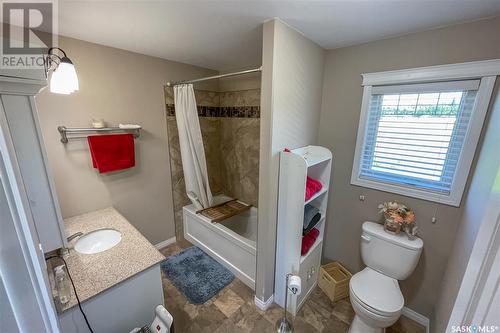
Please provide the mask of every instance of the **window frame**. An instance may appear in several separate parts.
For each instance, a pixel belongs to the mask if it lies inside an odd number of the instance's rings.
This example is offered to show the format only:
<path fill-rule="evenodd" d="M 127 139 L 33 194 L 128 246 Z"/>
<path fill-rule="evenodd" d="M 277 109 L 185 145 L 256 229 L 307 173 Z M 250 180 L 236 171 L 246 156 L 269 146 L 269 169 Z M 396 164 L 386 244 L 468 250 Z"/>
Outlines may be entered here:
<path fill-rule="evenodd" d="M 461 202 L 481 133 L 495 83 L 496 76 L 500 74 L 500 59 L 446 65 L 382 72 L 362 74 L 363 82 L 363 94 L 351 178 L 351 184 L 358 186 L 379 190 L 458 207 Z M 471 120 L 457 166 L 450 193 L 449 195 L 380 181 L 360 178 L 361 158 L 364 149 L 370 100 L 373 87 L 379 86 L 442 82 L 461 80 L 479 79 L 480 83 Z"/>

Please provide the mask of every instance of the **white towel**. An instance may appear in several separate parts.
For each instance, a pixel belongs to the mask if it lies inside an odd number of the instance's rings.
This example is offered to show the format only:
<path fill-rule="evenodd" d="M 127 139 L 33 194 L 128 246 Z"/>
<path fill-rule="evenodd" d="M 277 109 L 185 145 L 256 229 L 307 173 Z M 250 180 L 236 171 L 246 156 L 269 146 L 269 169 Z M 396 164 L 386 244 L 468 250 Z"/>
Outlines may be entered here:
<path fill-rule="evenodd" d="M 141 127 L 140 125 L 134 124 L 122 124 L 120 123 L 118 127 L 122 129 L 140 129 Z"/>

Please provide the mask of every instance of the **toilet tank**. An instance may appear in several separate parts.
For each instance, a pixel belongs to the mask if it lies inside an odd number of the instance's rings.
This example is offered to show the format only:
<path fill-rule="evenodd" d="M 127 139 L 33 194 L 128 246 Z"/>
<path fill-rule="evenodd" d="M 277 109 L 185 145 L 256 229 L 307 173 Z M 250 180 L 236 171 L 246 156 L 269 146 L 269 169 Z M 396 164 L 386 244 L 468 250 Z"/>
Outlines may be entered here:
<path fill-rule="evenodd" d="M 395 235 L 386 232 L 381 224 L 367 221 L 363 223 L 361 239 L 361 251 L 363 262 L 369 267 L 383 274 L 398 280 L 404 280 L 413 272 L 418 262 L 423 246 L 423 240 L 417 237 L 415 240 L 409 240 L 405 233 Z"/>

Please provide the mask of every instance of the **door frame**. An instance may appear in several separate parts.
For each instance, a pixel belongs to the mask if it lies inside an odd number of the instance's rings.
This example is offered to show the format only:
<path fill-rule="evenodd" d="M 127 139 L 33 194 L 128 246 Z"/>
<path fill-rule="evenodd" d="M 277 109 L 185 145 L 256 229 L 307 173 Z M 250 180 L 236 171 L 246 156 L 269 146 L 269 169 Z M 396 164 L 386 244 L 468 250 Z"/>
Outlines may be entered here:
<path fill-rule="evenodd" d="M 494 306 L 498 306 L 498 283 L 500 280 L 500 266 L 499 262 L 500 254 L 500 192 L 496 192 L 493 187 L 489 200 L 479 231 L 475 240 L 473 248 L 462 281 L 447 327 L 447 332 L 452 332 L 454 328 L 461 326 L 498 326 L 499 322 L 495 323 L 486 322 L 486 318 Z M 500 170 L 498 171 L 496 184 L 500 182 Z"/>
<path fill-rule="evenodd" d="M 29 205 L 29 200 L 24 185 L 3 105 L 0 101 L 0 169 L 1 189 L 5 194 L 11 217 L 11 221 L 2 221 L 8 223 L 13 222 L 15 231 L 8 235 L 12 241 L 12 249 L 20 249 L 22 259 L 17 261 L 16 265 L 22 266 L 21 270 L 29 277 L 30 284 L 16 285 L 16 277 L 14 273 L 9 280 L 14 282 L 12 286 L 5 285 L 7 296 L 10 288 L 14 289 L 21 288 L 24 292 L 24 298 L 8 300 L 20 331 L 24 331 L 26 326 L 44 327 L 46 332 L 60 332 L 58 317 L 52 298 L 45 260 Z M 25 95 L 33 102 L 33 96 L 47 83 L 43 80 L 36 80 L 1 77 L 0 94 Z M 26 304 L 35 302 L 39 311 L 37 316 L 29 314 L 24 314 L 14 306 L 16 302 Z M 2 272 L 2 278 L 8 277 L 9 271 Z M 28 315 L 29 325 L 25 322 Z"/>

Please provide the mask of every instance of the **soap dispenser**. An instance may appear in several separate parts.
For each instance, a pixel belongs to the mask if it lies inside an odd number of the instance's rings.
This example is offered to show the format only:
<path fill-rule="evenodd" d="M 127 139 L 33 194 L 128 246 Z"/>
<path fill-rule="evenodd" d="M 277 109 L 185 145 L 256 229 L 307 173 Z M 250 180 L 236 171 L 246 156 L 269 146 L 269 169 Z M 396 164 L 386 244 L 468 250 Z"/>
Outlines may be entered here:
<path fill-rule="evenodd" d="M 55 267 L 54 272 L 56 289 L 58 294 L 59 299 L 61 303 L 61 304 L 65 304 L 69 301 L 71 296 L 70 287 L 67 274 L 66 273 L 64 269 L 65 265 L 62 265 Z"/>

